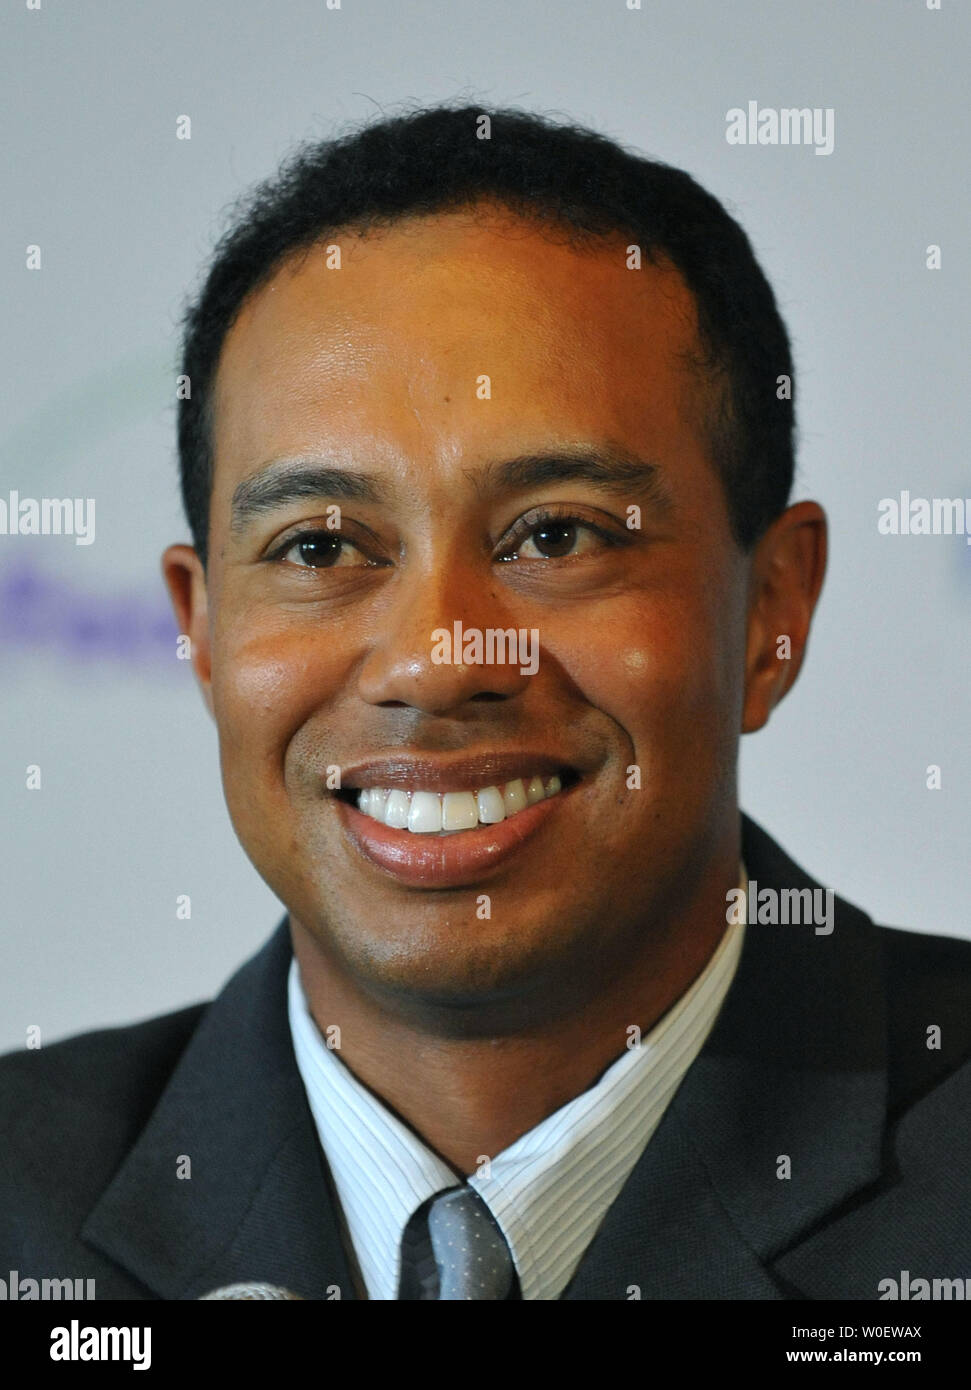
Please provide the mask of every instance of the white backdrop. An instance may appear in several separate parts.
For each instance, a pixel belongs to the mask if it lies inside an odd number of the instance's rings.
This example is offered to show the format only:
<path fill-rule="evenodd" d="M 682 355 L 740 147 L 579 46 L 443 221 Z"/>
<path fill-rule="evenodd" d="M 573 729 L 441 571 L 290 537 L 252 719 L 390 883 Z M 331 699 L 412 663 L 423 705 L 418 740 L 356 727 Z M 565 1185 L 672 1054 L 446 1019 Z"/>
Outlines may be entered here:
<path fill-rule="evenodd" d="M 343 0 L 338 10 L 319 0 L 102 0 L 78 6 L 43 0 L 39 10 L 11 2 L 0 21 L 0 113 L 3 133 L 0 495 L 96 498 L 96 543 L 81 547 L 65 536 L 0 536 L 0 786 L 4 931 L 0 969 L 0 1048 L 23 1046 L 26 1027 L 39 1024 L 46 1042 L 84 1028 L 132 1020 L 208 996 L 270 931 L 283 911 L 238 848 L 221 798 L 214 733 L 185 663 L 176 662 L 157 560 L 165 544 L 188 535 L 178 507 L 173 424 L 177 318 L 235 195 L 271 172 L 294 143 L 407 101 L 466 98 L 485 107 L 510 104 L 582 122 L 691 172 L 741 219 L 777 292 L 796 350 L 801 436 L 797 497 L 816 496 L 831 515 L 831 563 L 805 670 L 769 729 L 743 741 L 742 803 L 811 873 L 886 923 L 969 936 L 968 674 L 971 550 L 963 536 L 879 536 L 876 503 L 885 496 L 971 497 L 967 452 L 968 205 L 967 196 L 969 6 L 952 0 L 932 11 L 923 0 L 647 0 L 636 10 L 624 0 Z M 748 104 L 834 109 L 835 149 L 727 144 L 726 112 Z M 191 894 L 192 920 L 176 919 L 176 895 Z M 928 765 L 941 766 L 941 790 L 927 790 Z M 180 115 L 191 116 L 191 141 L 175 138 Z M 926 268 L 929 245 L 941 246 L 941 269 Z M 27 247 L 41 247 L 41 269 L 27 269 Z M 27 767 L 41 768 L 41 789 L 27 789 Z"/>

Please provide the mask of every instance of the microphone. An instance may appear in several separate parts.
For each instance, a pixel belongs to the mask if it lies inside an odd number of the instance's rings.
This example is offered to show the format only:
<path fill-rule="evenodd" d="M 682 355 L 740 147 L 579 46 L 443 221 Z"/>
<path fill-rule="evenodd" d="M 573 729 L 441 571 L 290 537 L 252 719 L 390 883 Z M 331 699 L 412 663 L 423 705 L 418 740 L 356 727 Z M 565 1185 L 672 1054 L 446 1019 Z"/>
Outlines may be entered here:
<path fill-rule="evenodd" d="M 252 1281 L 238 1283 L 221 1287 L 199 1297 L 196 1301 L 223 1300 L 235 1301 L 242 1300 L 246 1301 L 281 1300 L 304 1301 L 301 1296 L 285 1288 L 261 1282 Z"/>

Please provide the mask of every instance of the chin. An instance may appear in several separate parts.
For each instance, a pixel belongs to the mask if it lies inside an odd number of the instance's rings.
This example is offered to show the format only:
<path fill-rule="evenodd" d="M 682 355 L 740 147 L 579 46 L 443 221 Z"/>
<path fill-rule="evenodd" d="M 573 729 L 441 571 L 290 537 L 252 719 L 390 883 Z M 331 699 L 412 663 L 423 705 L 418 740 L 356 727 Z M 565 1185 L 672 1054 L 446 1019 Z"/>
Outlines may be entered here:
<path fill-rule="evenodd" d="M 519 917 L 505 932 L 497 931 L 495 921 L 425 922 L 420 928 L 390 934 L 349 928 L 335 934 L 333 927 L 325 933 L 327 956 L 339 959 L 346 974 L 366 993 L 397 1014 L 435 1021 L 439 1031 L 469 1034 L 469 1030 L 510 1031 L 574 1007 L 577 978 L 589 979 L 589 974 L 578 969 L 575 943 L 548 925 L 530 932 Z"/>

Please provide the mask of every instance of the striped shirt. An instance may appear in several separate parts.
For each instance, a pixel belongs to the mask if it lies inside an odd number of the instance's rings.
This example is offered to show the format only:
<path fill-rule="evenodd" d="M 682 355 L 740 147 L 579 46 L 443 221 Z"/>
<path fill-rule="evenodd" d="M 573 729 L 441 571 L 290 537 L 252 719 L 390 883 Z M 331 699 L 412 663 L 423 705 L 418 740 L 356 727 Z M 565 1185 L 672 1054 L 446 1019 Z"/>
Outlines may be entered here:
<path fill-rule="evenodd" d="M 595 1084 L 558 1109 L 466 1180 L 487 1203 L 509 1244 L 524 1300 L 557 1300 L 568 1285 L 597 1230 L 654 1133 L 670 1101 L 707 1038 L 734 977 L 743 944 L 746 913 L 742 905 L 701 974 L 648 1034 L 610 1065 Z M 345 1232 L 369 1299 L 397 1299 L 402 1234 L 412 1214 L 428 1198 L 459 1183 L 455 1173 L 357 1079 L 334 1050 L 328 1048 L 310 1014 L 295 957 L 288 978 L 288 1011 L 295 1056 L 342 1211 Z M 743 865 L 740 887 L 748 888 Z"/>

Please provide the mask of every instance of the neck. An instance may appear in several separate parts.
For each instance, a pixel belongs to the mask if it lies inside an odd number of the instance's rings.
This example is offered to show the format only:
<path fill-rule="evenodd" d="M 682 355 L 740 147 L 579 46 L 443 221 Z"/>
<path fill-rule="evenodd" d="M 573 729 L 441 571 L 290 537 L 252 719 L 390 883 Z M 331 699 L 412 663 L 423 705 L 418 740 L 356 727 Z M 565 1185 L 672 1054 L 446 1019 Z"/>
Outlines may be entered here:
<path fill-rule="evenodd" d="M 292 941 L 310 1011 L 321 1033 L 338 1018 L 341 1026 L 341 1061 L 460 1175 L 472 1174 L 485 1156 L 492 1159 L 555 1111 L 595 1083 L 604 1070 L 625 1052 L 633 1035 L 644 1039 L 705 968 L 726 931 L 726 891 L 737 883 L 737 859 L 730 869 L 714 876 L 675 925 L 662 933 L 645 929 L 637 936 L 642 948 L 609 982 L 599 981 L 597 991 L 537 1024 L 534 1011 L 527 1010 L 521 1028 L 483 1029 L 474 1036 L 455 1036 L 423 1017 L 390 1009 L 340 971 L 313 934 L 291 917 Z"/>

